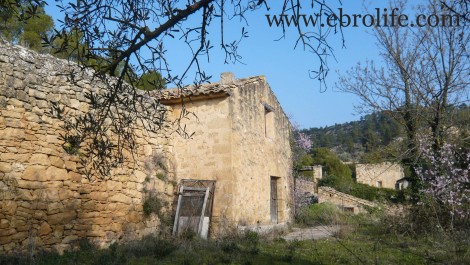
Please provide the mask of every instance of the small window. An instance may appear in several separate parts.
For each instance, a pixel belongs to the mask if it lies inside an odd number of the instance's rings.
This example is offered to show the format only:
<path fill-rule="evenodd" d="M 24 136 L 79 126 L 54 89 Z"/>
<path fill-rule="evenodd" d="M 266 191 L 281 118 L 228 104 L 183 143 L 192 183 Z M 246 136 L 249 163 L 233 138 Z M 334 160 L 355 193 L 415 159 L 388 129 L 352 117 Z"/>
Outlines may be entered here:
<path fill-rule="evenodd" d="M 377 186 L 378 188 L 382 188 L 382 181 L 377 181 Z"/>
<path fill-rule="evenodd" d="M 265 107 L 264 109 L 265 111 L 264 115 L 265 119 L 264 118 L 265 123 L 265 127 L 264 125 L 265 130 L 265 134 L 266 138 L 274 139 L 274 113 L 272 110 Z"/>

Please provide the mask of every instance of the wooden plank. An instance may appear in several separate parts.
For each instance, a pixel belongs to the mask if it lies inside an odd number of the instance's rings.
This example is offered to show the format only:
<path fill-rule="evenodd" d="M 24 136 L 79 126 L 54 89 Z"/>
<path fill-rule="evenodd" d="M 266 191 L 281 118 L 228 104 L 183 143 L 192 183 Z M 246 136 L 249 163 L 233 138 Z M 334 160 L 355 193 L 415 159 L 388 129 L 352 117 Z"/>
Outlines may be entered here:
<path fill-rule="evenodd" d="M 184 197 L 204 197 L 205 195 L 205 193 L 185 193 L 181 195 Z"/>
<path fill-rule="evenodd" d="M 205 214 L 205 211 L 207 203 L 208 198 L 210 193 L 209 191 L 209 187 L 206 188 L 205 196 L 204 200 L 201 214 L 198 227 L 198 233 L 201 237 L 203 223 Z"/>
<path fill-rule="evenodd" d="M 186 187 L 185 185 L 184 190 L 189 191 L 206 191 L 206 188 L 189 187 Z"/>
<path fill-rule="evenodd" d="M 184 189 L 184 186 L 181 186 L 180 189 L 178 201 L 177 205 L 175 218 L 173 230 L 173 236 L 176 236 L 177 234 L 178 225 L 179 221 L 179 214 L 182 198 L 183 193 Z"/>
<path fill-rule="evenodd" d="M 270 184 L 271 188 L 271 200 L 270 204 L 271 216 L 271 222 L 274 223 L 278 223 L 278 210 L 277 191 L 277 182 L 276 178 L 272 177 L 271 178 Z"/>

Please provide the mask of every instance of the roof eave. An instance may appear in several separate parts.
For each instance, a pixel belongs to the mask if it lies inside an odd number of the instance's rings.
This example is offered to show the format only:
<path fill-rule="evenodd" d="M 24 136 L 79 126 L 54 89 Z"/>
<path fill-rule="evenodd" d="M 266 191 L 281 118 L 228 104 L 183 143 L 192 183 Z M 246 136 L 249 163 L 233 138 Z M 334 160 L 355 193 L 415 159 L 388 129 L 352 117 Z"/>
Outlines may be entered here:
<path fill-rule="evenodd" d="M 219 91 L 221 92 L 204 94 L 189 96 L 183 96 L 171 98 L 164 99 L 160 99 L 160 103 L 167 106 L 171 105 L 187 103 L 204 100 L 209 100 L 226 97 L 228 97 L 232 94 L 228 91 Z"/>

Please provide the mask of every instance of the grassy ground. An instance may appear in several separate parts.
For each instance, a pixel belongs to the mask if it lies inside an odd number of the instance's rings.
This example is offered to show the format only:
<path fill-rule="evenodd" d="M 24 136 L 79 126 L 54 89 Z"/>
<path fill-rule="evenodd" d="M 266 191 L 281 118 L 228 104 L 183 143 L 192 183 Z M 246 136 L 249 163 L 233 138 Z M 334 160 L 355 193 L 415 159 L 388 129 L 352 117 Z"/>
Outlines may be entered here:
<path fill-rule="evenodd" d="M 147 237 L 140 241 L 121 245 L 113 245 L 108 249 L 100 250 L 84 242 L 80 251 L 68 252 L 61 256 L 54 254 L 38 254 L 33 261 L 23 256 L 9 257 L 0 257 L 0 264 L 97 264 L 101 265 L 110 264 L 470 264 L 470 239 L 467 233 L 439 233 L 415 236 L 405 235 L 391 232 L 385 223 L 375 215 L 367 215 L 351 217 L 337 212 L 329 206 L 322 205 L 311 207 L 306 214 L 314 214 L 306 218 L 312 222 L 342 223 L 342 230 L 336 237 L 315 241 L 301 241 L 288 242 L 280 238 L 270 239 L 263 238 L 253 232 L 241 235 L 233 235 L 224 239 L 207 241 L 195 239 L 161 239 L 154 237 Z M 336 217 L 325 220 L 325 210 L 329 214 L 333 213 Z"/>

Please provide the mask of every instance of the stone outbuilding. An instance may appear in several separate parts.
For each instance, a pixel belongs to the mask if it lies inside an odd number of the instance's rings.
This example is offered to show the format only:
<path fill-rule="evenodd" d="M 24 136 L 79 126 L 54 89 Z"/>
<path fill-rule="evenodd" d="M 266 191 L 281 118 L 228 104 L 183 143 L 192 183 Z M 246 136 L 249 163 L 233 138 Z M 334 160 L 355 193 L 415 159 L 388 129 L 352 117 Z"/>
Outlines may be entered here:
<path fill-rule="evenodd" d="M 366 184 L 375 187 L 381 188 L 396 189 L 397 185 L 397 181 L 404 179 L 404 171 L 401 165 L 393 163 L 387 162 L 376 164 L 356 164 L 356 182 Z"/>
<path fill-rule="evenodd" d="M 184 126 L 195 133 L 190 140 L 175 136 L 172 140 L 171 153 L 175 168 L 175 175 L 178 182 L 184 179 L 214 181 L 215 187 L 212 209 L 211 223 L 214 230 L 232 226 L 256 226 L 267 227 L 279 224 L 285 224 L 291 221 L 291 186 L 293 185 L 291 175 L 291 153 L 289 140 L 290 124 L 279 103 L 270 88 L 264 76 L 259 76 L 241 79 L 235 79 L 232 73 L 223 73 L 220 82 L 206 85 L 196 88 L 191 88 L 186 91 L 170 90 L 164 97 L 163 103 L 171 108 L 173 118 L 179 117 L 183 108 L 197 115 L 197 119 L 186 120 Z"/>
<path fill-rule="evenodd" d="M 40 54 L 0 41 L 0 254 L 37 249 L 61 251 L 75 247 L 81 239 L 85 238 L 100 246 L 136 239 L 148 234 L 157 233 L 168 227 L 177 235 L 187 227 L 204 237 L 213 236 L 238 227 L 274 227 L 292 222 L 292 178 L 291 173 L 290 124 L 280 105 L 263 76 L 238 79 L 229 74 L 224 74 L 221 82 L 178 90 L 170 90 L 159 99 L 169 111 L 169 120 L 174 120 L 183 111 L 195 113 L 190 119 L 182 119 L 180 125 L 192 133 L 189 139 L 163 131 L 156 133 L 146 131 L 136 126 L 136 147 L 133 159 L 112 170 L 108 179 L 86 178 L 81 170 L 79 153 L 71 153 L 64 150 L 64 140 L 60 135 L 64 133 L 63 122 L 51 115 L 51 104 L 55 103 L 73 113 L 86 113 L 90 107 L 83 92 L 100 90 L 101 83 L 91 79 L 90 72 L 79 72 L 75 64 L 46 55 Z M 66 74 L 75 70 L 75 82 L 71 83 Z M 149 211 L 149 206 L 160 205 L 157 210 Z"/>

